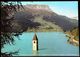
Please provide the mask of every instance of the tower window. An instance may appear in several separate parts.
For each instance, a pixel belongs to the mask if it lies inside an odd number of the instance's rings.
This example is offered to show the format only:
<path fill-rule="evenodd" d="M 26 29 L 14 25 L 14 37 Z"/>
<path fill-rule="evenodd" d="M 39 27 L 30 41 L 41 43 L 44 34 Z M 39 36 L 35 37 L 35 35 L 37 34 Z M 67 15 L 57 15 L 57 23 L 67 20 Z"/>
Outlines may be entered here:
<path fill-rule="evenodd" d="M 34 42 L 35 44 L 35 41 Z"/>

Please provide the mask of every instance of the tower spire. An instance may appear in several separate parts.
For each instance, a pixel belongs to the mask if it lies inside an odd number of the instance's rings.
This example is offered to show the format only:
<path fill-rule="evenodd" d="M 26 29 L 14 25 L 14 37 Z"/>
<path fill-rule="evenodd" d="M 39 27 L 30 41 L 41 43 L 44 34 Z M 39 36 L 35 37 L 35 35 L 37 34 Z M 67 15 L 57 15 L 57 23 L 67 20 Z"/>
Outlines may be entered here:
<path fill-rule="evenodd" d="M 33 38 L 33 40 L 38 40 L 36 33 L 35 34 Z"/>
<path fill-rule="evenodd" d="M 38 39 L 36 33 L 35 34 L 32 41 L 33 46 L 33 50 L 37 51 L 38 49 Z"/>

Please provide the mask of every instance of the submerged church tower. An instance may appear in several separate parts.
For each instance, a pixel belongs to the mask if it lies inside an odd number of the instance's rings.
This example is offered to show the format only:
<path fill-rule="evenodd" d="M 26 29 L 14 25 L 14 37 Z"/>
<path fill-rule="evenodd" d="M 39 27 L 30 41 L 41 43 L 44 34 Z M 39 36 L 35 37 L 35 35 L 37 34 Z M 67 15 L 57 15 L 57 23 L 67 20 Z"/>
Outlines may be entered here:
<path fill-rule="evenodd" d="M 38 39 L 36 33 L 33 38 L 32 43 L 33 46 L 32 47 L 33 51 L 38 51 Z"/>

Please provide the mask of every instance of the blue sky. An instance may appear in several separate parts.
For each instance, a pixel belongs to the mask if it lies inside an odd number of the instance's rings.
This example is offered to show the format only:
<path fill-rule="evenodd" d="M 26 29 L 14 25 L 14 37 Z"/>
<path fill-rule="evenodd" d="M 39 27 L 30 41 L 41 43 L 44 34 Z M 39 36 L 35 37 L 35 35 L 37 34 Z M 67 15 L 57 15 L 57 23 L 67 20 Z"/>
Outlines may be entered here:
<path fill-rule="evenodd" d="M 23 5 L 30 4 L 37 4 L 44 5 L 48 5 L 52 10 L 53 11 L 58 14 L 66 16 L 71 18 L 76 17 L 78 17 L 78 2 L 76 1 L 32 1 L 34 2 L 30 1 L 23 1 L 22 3 Z"/>

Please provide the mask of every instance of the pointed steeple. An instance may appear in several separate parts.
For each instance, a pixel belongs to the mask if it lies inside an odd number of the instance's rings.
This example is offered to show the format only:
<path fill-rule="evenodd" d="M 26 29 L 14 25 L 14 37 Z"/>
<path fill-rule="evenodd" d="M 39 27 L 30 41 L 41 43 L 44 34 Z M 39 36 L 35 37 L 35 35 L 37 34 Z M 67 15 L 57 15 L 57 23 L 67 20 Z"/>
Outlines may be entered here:
<path fill-rule="evenodd" d="M 36 33 L 35 34 L 32 41 L 33 46 L 33 50 L 38 51 L 38 39 Z"/>
<path fill-rule="evenodd" d="M 33 40 L 38 40 L 36 33 L 35 34 L 33 38 Z"/>

